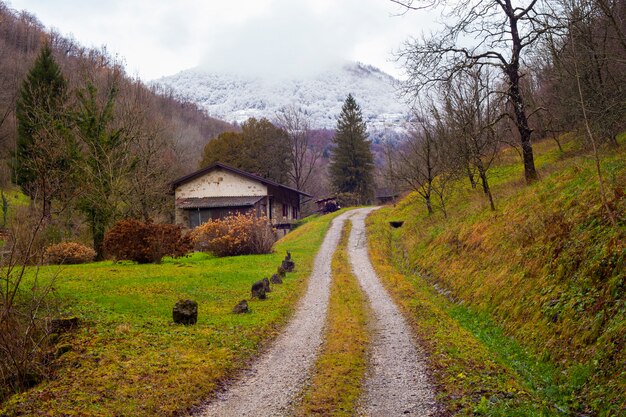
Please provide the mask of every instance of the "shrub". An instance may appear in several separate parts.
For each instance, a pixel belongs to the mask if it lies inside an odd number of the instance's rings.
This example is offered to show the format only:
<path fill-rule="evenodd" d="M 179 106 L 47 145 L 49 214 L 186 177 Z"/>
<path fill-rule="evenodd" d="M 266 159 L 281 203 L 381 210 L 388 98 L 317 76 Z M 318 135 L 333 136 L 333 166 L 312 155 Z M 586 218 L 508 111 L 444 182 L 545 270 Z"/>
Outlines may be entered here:
<path fill-rule="evenodd" d="M 182 229 L 179 225 L 165 224 L 155 224 L 150 221 L 145 223 L 135 219 L 125 219 L 116 223 L 105 235 L 104 246 L 106 253 L 114 257 L 118 260 L 131 260 L 140 263 L 159 263 L 164 256 L 185 256 L 191 249 L 190 239 L 182 234 Z"/>
<path fill-rule="evenodd" d="M 79 264 L 92 262 L 95 258 L 96 252 L 91 248 L 76 242 L 64 242 L 47 247 L 45 253 L 48 263 L 53 264 Z"/>
<path fill-rule="evenodd" d="M 26 277 L 28 271 L 23 265 L 39 265 L 45 252 L 44 239 L 42 238 L 43 222 L 41 218 L 37 219 L 33 212 L 20 208 L 16 213 L 4 247 L 6 251 L 0 259 L 0 337 L 0 404 L 11 394 L 23 391 L 50 375 L 50 358 L 49 321 L 58 314 L 58 297 L 51 296 L 55 286 L 56 274 L 36 274 L 36 281 Z"/>
<path fill-rule="evenodd" d="M 264 254 L 271 253 L 273 244 L 276 240 L 276 235 L 266 217 L 257 218 L 254 214 L 242 214 L 238 213 L 221 219 L 211 220 L 195 228 L 190 235 L 196 250 L 212 253 L 217 256 L 230 256 L 250 254 Z"/>
<path fill-rule="evenodd" d="M 338 207 L 352 207 L 357 206 L 363 203 L 360 196 L 356 193 L 344 192 L 345 193 L 340 193 L 336 195 L 336 200 Z"/>

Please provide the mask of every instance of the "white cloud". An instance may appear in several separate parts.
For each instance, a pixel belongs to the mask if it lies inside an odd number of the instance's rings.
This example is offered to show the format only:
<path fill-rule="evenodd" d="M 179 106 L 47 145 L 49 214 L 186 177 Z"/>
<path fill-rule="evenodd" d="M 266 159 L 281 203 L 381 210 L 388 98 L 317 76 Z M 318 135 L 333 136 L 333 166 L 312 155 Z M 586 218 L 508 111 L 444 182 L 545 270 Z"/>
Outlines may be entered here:
<path fill-rule="evenodd" d="M 390 55 L 409 35 L 418 35 L 426 20 L 423 14 L 409 13 L 403 16 L 391 16 L 398 13 L 398 7 L 388 0 L 242 0 L 237 1 L 199 0 L 73 0 L 11 0 L 11 6 L 16 9 L 25 9 L 34 14 L 48 27 L 55 27 L 63 34 L 72 34 L 82 44 L 98 47 L 106 44 L 109 51 L 124 56 L 129 72 L 148 80 L 200 65 L 221 71 L 284 75 L 314 71 L 342 60 L 357 60 L 380 67 L 389 72 L 398 74 Z"/>

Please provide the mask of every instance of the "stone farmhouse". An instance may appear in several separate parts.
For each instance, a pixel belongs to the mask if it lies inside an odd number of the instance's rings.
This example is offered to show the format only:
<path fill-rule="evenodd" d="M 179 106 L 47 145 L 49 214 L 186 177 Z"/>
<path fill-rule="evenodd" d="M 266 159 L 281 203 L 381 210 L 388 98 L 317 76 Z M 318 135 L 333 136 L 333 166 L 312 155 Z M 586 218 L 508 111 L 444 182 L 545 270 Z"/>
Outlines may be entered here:
<path fill-rule="evenodd" d="M 309 194 L 218 162 L 175 180 L 172 185 L 175 197 L 175 223 L 187 228 L 193 228 L 211 219 L 219 219 L 231 214 L 253 212 L 257 217 L 264 216 L 268 217 L 275 228 L 286 230 L 290 229 L 293 222 L 299 218 L 301 203 L 304 198 L 312 198 Z"/>

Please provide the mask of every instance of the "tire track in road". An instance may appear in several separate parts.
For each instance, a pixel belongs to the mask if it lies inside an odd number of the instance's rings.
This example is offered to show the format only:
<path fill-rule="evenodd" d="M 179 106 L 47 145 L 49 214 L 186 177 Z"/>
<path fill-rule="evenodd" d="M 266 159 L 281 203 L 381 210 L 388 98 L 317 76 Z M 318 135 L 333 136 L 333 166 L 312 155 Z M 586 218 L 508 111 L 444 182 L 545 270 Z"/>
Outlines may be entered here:
<path fill-rule="evenodd" d="M 373 312 L 374 330 L 371 340 L 371 364 L 366 378 L 364 392 L 360 402 L 359 416 L 381 416 L 390 417 L 411 415 L 422 417 L 437 415 L 437 406 L 433 389 L 427 374 L 425 355 L 418 348 L 413 339 L 411 329 L 377 276 L 369 259 L 365 226 L 365 218 L 374 208 L 356 209 L 352 218 L 353 225 L 349 241 L 349 258 L 354 273 L 367 296 Z"/>
<path fill-rule="evenodd" d="M 306 293 L 300 302 L 295 314 L 283 332 L 270 347 L 250 368 L 243 372 L 243 376 L 226 390 L 217 394 L 216 399 L 207 404 L 198 415 L 202 417 L 216 416 L 221 417 L 233 417 L 248 416 L 253 417 L 288 416 L 296 398 L 306 384 L 323 340 L 323 329 L 326 321 L 331 275 L 331 260 L 341 236 L 341 232 L 345 220 L 354 214 L 353 210 L 340 215 L 332 222 L 316 257 Z"/>

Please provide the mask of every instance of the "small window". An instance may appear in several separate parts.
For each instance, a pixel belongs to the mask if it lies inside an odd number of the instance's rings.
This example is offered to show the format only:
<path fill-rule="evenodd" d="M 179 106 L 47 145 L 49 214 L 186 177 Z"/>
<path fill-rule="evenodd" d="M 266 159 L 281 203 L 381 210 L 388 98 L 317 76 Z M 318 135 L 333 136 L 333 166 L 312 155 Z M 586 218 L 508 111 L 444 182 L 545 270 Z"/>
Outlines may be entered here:
<path fill-rule="evenodd" d="M 285 203 L 283 203 L 282 206 L 282 213 L 283 217 L 288 217 L 289 213 L 289 205 Z"/>
<path fill-rule="evenodd" d="M 297 206 L 292 206 L 292 218 L 294 219 L 298 219 L 298 210 Z"/>
<path fill-rule="evenodd" d="M 210 209 L 194 209 L 192 210 L 188 210 L 189 216 L 189 227 L 194 228 L 206 222 L 213 217 L 215 213 Z"/>

